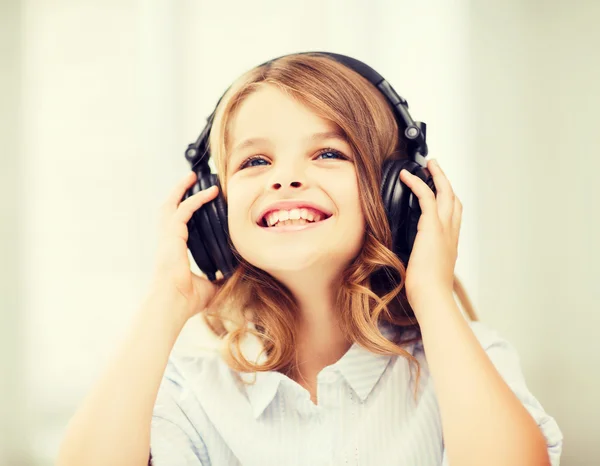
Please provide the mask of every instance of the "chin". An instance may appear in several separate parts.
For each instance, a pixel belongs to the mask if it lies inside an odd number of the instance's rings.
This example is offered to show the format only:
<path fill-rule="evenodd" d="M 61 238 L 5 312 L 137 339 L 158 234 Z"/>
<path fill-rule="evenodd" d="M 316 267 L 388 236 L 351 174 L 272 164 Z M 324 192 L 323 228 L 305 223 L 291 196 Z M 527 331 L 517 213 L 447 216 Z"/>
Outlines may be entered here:
<path fill-rule="evenodd" d="M 250 255 L 244 255 L 245 259 L 254 266 L 266 272 L 275 277 L 293 276 L 307 273 L 312 277 L 319 279 L 327 277 L 333 274 L 340 273 L 353 259 L 356 254 L 352 255 L 350 250 L 338 251 L 331 251 L 331 249 L 300 248 L 290 251 L 289 248 L 278 250 L 275 248 L 266 247 L 261 251 L 254 250 Z"/>
<path fill-rule="evenodd" d="M 360 228 L 349 228 L 345 225 L 334 223 L 324 229 L 325 234 L 321 234 L 317 231 L 302 233 L 286 233 L 271 235 L 258 226 L 251 228 L 236 228 L 237 225 L 230 225 L 231 240 L 239 253 L 247 262 L 260 269 L 275 276 L 280 274 L 295 273 L 309 270 L 314 272 L 317 276 L 322 275 L 329 269 L 334 270 L 342 269 L 348 264 L 359 254 L 365 237 Z"/>
<path fill-rule="evenodd" d="M 254 266 L 273 274 L 293 272 L 300 272 L 304 270 L 311 269 L 317 270 L 322 268 L 332 261 L 327 257 L 320 257 L 316 251 L 302 251 L 299 249 L 294 251 L 276 250 L 272 248 L 265 247 L 262 251 L 254 251 L 248 255 L 244 255 L 245 259 Z"/>

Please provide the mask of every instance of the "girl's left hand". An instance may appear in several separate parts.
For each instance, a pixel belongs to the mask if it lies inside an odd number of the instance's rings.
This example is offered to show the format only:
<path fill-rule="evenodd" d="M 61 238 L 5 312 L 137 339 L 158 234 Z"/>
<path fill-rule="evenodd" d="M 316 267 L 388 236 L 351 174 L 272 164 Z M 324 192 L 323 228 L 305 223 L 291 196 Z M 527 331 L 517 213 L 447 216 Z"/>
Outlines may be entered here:
<path fill-rule="evenodd" d="M 462 216 L 462 204 L 455 194 L 449 181 L 435 160 L 429 160 L 427 167 L 432 175 L 438 196 L 418 177 L 411 174 L 406 170 L 401 171 L 400 178 L 418 198 L 422 213 L 418 223 L 418 230 L 408 264 L 405 282 L 406 294 L 418 320 L 423 304 L 429 301 L 453 296 L 454 269 L 457 257 L 459 236 Z"/>

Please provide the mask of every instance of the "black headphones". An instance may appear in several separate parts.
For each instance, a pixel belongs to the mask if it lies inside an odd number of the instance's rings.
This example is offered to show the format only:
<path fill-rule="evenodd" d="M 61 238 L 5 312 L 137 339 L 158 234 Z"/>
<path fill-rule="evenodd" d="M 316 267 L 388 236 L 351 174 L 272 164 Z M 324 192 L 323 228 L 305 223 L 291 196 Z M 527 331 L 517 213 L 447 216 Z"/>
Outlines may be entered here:
<path fill-rule="evenodd" d="M 404 129 L 404 135 L 408 143 L 408 159 L 385 161 L 382 168 L 381 194 L 393 238 L 393 251 L 406 265 L 413 247 L 421 211 L 418 200 L 406 185 L 400 181 L 399 175 L 403 168 L 424 180 L 435 194 L 435 186 L 425 161 L 428 151 L 426 141 L 426 123 L 413 121 L 408 111 L 408 104 L 381 75 L 364 63 L 348 56 L 327 52 L 303 52 L 299 54 L 315 54 L 326 55 L 360 74 L 380 90 L 392 107 L 400 130 Z M 227 206 L 221 193 L 221 189 L 217 175 L 212 173 L 208 164 L 210 156 L 208 149 L 208 141 L 215 111 L 207 119 L 207 124 L 195 143 L 189 144 L 184 155 L 199 179 L 185 194 L 183 200 L 202 190 L 208 189 L 213 185 L 219 186 L 219 193 L 216 198 L 200 207 L 192 216 L 187 225 L 189 234 L 187 244 L 197 265 L 210 281 L 215 281 L 215 272 L 219 269 L 225 278 L 230 277 L 238 262 L 233 252 L 228 229 Z M 264 66 L 281 57 L 277 57 L 259 66 Z"/>

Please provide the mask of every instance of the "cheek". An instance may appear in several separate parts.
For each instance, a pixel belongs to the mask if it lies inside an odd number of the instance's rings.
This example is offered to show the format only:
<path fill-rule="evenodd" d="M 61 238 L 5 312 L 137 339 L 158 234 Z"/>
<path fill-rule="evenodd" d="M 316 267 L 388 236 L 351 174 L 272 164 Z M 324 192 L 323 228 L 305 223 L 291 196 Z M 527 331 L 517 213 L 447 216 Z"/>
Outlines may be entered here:
<path fill-rule="evenodd" d="M 256 238 L 252 235 L 253 223 L 252 215 L 255 201 L 258 197 L 257 193 L 253 191 L 251 187 L 244 184 L 235 182 L 237 183 L 231 183 L 228 187 L 227 219 L 230 238 L 235 248 L 245 257 L 248 255 L 248 248 L 252 249 L 253 239 Z"/>
<path fill-rule="evenodd" d="M 240 190 L 234 189 L 229 189 L 228 194 L 227 211 L 230 230 L 240 224 L 241 220 L 243 219 L 243 215 L 249 215 L 250 207 L 248 199 L 248 196 L 244 196 Z"/>
<path fill-rule="evenodd" d="M 339 210 L 348 214 L 347 217 L 356 221 L 357 217 L 362 217 L 363 216 L 359 193 L 358 182 L 354 176 L 349 176 L 335 184 L 332 188 L 331 194 Z"/>

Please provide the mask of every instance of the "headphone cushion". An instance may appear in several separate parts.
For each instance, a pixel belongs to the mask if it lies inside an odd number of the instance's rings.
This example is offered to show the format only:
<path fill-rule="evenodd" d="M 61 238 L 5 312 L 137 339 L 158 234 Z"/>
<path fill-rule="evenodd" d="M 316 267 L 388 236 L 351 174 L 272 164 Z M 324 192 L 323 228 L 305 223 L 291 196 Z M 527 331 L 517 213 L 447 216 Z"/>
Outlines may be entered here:
<path fill-rule="evenodd" d="M 208 276 L 215 273 L 216 269 L 216 265 L 211 256 L 209 246 L 204 239 L 205 236 L 202 232 L 202 225 L 201 225 L 203 213 L 198 210 L 193 213 L 187 224 L 188 234 L 187 246 L 191 253 L 193 258 L 200 270 Z M 197 181 L 185 194 L 182 200 L 187 199 L 201 190 Z"/>
<path fill-rule="evenodd" d="M 210 255 L 212 261 L 215 265 L 217 270 L 223 270 L 228 269 L 229 260 L 227 254 L 228 245 L 222 225 L 222 221 L 219 217 L 216 198 L 203 205 L 194 213 L 200 216 L 201 231 L 203 235 L 202 239 Z M 198 182 L 200 189 L 205 190 L 218 183 L 215 174 L 199 175 Z"/>
<path fill-rule="evenodd" d="M 219 190 L 219 195 L 215 198 L 214 203 L 216 210 L 217 216 L 217 220 L 219 223 L 221 229 L 228 235 L 227 206 L 221 191 L 221 186 L 219 181 L 217 175 L 211 174 L 211 180 L 214 185 L 218 186 Z"/>
<path fill-rule="evenodd" d="M 221 271 L 225 274 L 233 271 L 233 270 L 237 264 L 237 261 L 232 252 L 232 244 L 230 243 L 230 239 L 228 226 L 227 205 L 221 190 L 221 185 L 217 175 L 211 173 L 210 176 L 211 186 L 214 185 L 218 186 L 219 192 L 212 203 L 215 223 L 213 228 L 218 238 L 224 262 Z"/>
<path fill-rule="evenodd" d="M 420 214 L 420 210 L 414 210 L 414 196 L 412 192 L 400 179 L 400 173 L 404 168 L 411 173 L 423 176 L 422 167 L 411 159 L 388 159 L 383 163 L 382 173 L 381 194 L 392 236 L 392 250 L 407 265 L 416 234 L 416 228 Z"/>

